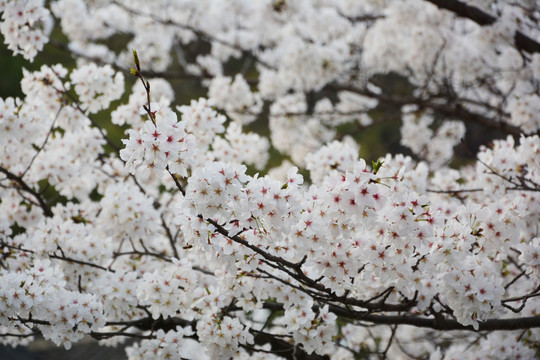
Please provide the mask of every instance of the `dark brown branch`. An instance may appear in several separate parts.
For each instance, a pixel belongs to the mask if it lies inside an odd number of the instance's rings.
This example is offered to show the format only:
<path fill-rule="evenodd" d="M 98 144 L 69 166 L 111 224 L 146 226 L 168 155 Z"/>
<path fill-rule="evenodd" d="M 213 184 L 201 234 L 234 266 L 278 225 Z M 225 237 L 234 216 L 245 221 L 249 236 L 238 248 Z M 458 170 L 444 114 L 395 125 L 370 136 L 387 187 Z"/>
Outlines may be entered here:
<path fill-rule="evenodd" d="M 114 332 L 92 332 L 91 331 L 90 336 L 97 340 L 99 340 L 108 339 L 113 337 L 120 336 L 129 337 L 139 339 L 154 339 L 156 335 L 143 335 L 136 333 L 132 333 L 122 332 L 120 331 L 116 332 L 112 331 Z"/>
<path fill-rule="evenodd" d="M 426 189 L 426 192 L 434 193 L 447 194 L 457 194 L 467 192 L 478 192 L 483 191 L 485 190 L 480 188 L 476 188 L 474 189 L 468 189 L 448 190 L 444 190 L 430 189 Z"/>
<path fill-rule="evenodd" d="M 148 251 L 140 252 L 142 251 L 132 250 L 134 251 L 114 252 L 113 253 L 113 257 L 116 258 L 122 256 L 129 256 L 133 255 L 138 256 L 149 256 L 154 257 L 167 262 L 171 262 L 172 260 L 168 257 L 165 255 Z"/>
<path fill-rule="evenodd" d="M 176 175 L 171 172 L 168 165 L 167 165 L 166 169 L 172 178 L 175 183 L 175 184 L 178 189 L 182 194 L 184 197 L 186 194 L 186 192 L 182 185 L 179 181 Z"/>
<path fill-rule="evenodd" d="M 514 277 L 509 283 L 504 286 L 505 289 L 507 289 L 511 286 L 518 280 L 523 276 L 526 275 L 526 270 L 522 270 L 519 274 Z"/>
<path fill-rule="evenodd" d="M 25 319 L 18 316 L 16 318 L 12 318 L 9 320 L 14 321 L 18 321 L 22 324 L 27 324 L 46 325 L 51 325 L 49 321 L 42 320 L 29 318 L 30 319 Z"/>
<path fill-rule="evenodd" d="M 454 320 L 448 319 L 438 321 L 434 319 L 409 317 L 405 316 L 392 316 L 370 315 L 363 320 L 372 321 L 377 323 L 398 324 L 407 324 L 418 327 L 424 327 L 439 330 L 474 330 L 473 326 L 465 326 Z M 501 319 L 489 319 L 484 322 L 479 322 L 479 327 L 478 331 L 493 331 L 527 329 L 540 327 L 540 317 L 523 317 L 525 318 Z"/>
<path fill-rule="evenodd" d="M 381 325 L 383 324 L 390 325 L 409 325 L 417 327 L 430 328 L 436 330 L 446 331 L 451 330 L 462 330 L 475 331 L 472 326 L 465 326 L 452 319 L 441 318 L 437 319 L 420 316 L 402 315 L 382 315 L 360 312 L 340 307 L 334 305 L 330 305 L 328 310 L 340 317 Z M 483 322 L 479 321 L 479 327 L 478 331 L 499 331 L 540 328 L 540 316 L 504 319 L 489 319 Z M 272 311 L 283 310 L 283 305 L 276 303 L 267 303 L 262 306 Z"/>
<path fill-rule="evenodd" d="M 237 236 L 230 236 L 228 230 L 211 219 L 205 219 L 216 228 L 217 232 L 226 237 L 249 248 L 260 255 L 269 262 L 267 264 L 275 268 L 284 272 L 305 286 L 310 290 L 317 290 L 326 294 L 330 301 L 338 302 L 343 304 L 365 308 L 371 311 L 404 311 L 408 310 L 416 304 L 415 300 L 408 301 L 397 304 L 385 304 L 386 296 L 380 301 L 375 303 L 371 302 L 375 299 L 367 301 L 360 300 L 343 296 L 338 296 L 319 282 L 305 275 L 301 269 L 307 258 L 304 257 L 300 262 L 296 263 L 290 262 L 280 257 L 273 255 Z M 391 290 L 387 290 L 383 293 L 390 294 Z M 277 265 L 271 265 L 272 262 Z M 202 215 L 198 216 L 202 219 Z"/>
<path fill-rule="evenodd" d="M 215 227 L 217 232 L 226 237 L 238 243 L 247 247 L 262 256 L 266 259 L 275 263 L 283 265 L 289 268 L 295 269 L 299 268 L 298 264 L 288 261 L 280 257 L 271 254 L 256 246 L 251 244 L 237 235 L 233 236 L 229 234 L 229 231 L 215 221 L 209 218 L 204 219 Z M 199 215 L 199 218 L 203 219 L 203 215 Z"/>
<path fill-rule="evenodd" d="M 315 291 L 309 288 L 303 287 L 292 283 L 288 281 L 277 276 L 273 275 L 261 268 L 257 268 L 257 272 L 258 271 L 264 274 L 269 278 L 279 282 L 287 286 L 302 292 L 310 296 L 314 300 L 324 302 L 333 301 L 324 294 L 319 294 Z M 281 270 L 287 273 L 286 269 L 279 269 Z M 269 265 L 271 264 L 266 261 L 262 261 Z"/>
<path fill-rule="evenodd" d="M 58 110 L 51 124 L 49 131 L 48 131 L 44 140 L 40 147 L 39 147 L 20 177 L 24 177 L 25 175 L 30 169 L 34 162 L 37 157 L 45 147 L 46 144 L 52 133 L 57 120 L 60 114 L 64 107 L 63 103 Z"/>
<path fill-rule="evenodd" d="M 74 263 L 82 265 L 84 265 L 102 270 L 114 273 L 115 271 L 116 270 L 109 269 L 100 265 L 99 265 L 81 260 L 73 259 L 74 258 L 65 257 L 62 253 L 62 257 L 55 254 L 49 254 L 49 258 L 56 259 L 65 261 L 69 263 Z"/>
<path fill-rule="evenodd" d="M 15 182 L 19 185 L 22 190 L 34 196 L 46 216 L 50 217 L 54 216 L 51 210 L 40 194 L 31 188 L 21 177 L 17 176 L 6 169 L 0 166 L 0 172 L 6 175 L 7 178 Z"/>
<path fill-rule="evenodd" d="M 530 293 L 522 296 L 517 297 L 509 298 L 502 300 L 502 303 L 506 303 L 511 302 L 521 301 L 525 302 L 527 299 L 540 296 L 540 286 L 538 287 Z"/>
<path fill-rule="evenodd" d="M 17 246 L 10 245 L 5 242 L 6 241 L 0 240 L 0 248 L 7 248 L 13 250 L 14 250 L 31 253 L 35 253 L 35 251 L 23 248 L 22 247 L 21 245 Z"/>
<path fill-rule="evenodd" d="M 376 315 L 343 308 L 330 304 L 329 310 L 340 317 L 367 322 L 397 326 L 403 324 L 445 331 L 452 330 L 465 330 L 474 331 L 473 326 L 465 326 L 452 319 L 426 318 L 421 316 L 399 315 L 392 316 L 386 315 Z M 325 357 L 314 355 L 308 355 L 301 347 L 295 346 L 284 340 L 277 335 L 250 329 L 255 338 L 257 344 L 263 344 L 270 343 L 273 352 L 281 354 L 289 359 L 293 359 L 295 354 L 298 359 L 325 359 Z M 174 329 L 178 326 L 196 328 L 196 320 L 190 321 L 175 317 L 166 319 L 160 318 L 156 320 L 149 317 L 137 320 L 122 322 L 108 322 L 107 325 L 116 326 L 135 327 L 141 330 L 156 330 L 161 329 L 165 330 Z M 536 328 L 540 327 L 540 317 L 526 317 L 524 318 L 502 319 L 491 319 L 479 323 L 479 331 L 514 330 Z M 91 336 L 98 339 L 120 336 L 127 336 L 141 338 L 145 338 L 145 335 L 129 333 L 122 331 L 110 332 L 92 332 Z M 262 307 L 275 311 L 280 311 L 284 309 L 283 304 L 266 302 Z M 20 319 L 13 319 L 24 323 L 48 325 L 47 321 L 35 319 Z M 314 311 L 318 311 L 320 307 L 315 304 Z M 231 311 L 239 310 L 235 306 Z"/>
<path fill-rule="evenodd" d="M 414 97 L 404 97 L 392 95 L 379 94 L 369 90 L 352 86 L 345 84 L 330 84 L 326 88 L 336 91 L 347 91 L 375 99 L 384 104 L 396 106 L 411 105 L 416 105 L 420 108 L 429 109 L 436 111 L 443 115 L 465 121 L 473 122 L 494 129 L 499 130 L 511 135 L 518 137 L 523 133 L 520 128 L 514 126 L 502 121 L 497 121 L 483 115 L 471 112 L 460 104 L 461 99 L 456 99 L 453 104 L 445 104 L 438 102 L 433 99 L 422 99 Z"/>
<path fill-rule="evenodd" d="M 164 318 L 154 319 L 150 317 L 131 321 L 107 322 L 108 326 L 118 326 L 135 327 L 141 330 L 174 330 L 178 326 L 184 327 L 189 326 L 195 329 L 197 324 L 197 320 L 189 321 L 177 317 L 162 319 Z M 295 345 L 290 343 L 283 339 L 278 335 L 260 331 L 250 328 L 249 330 L 254 336 L 255 343 L 259 345 L 270 344 L 271 346 L 269 353 L 274 353 L 289 359 L 294 359 L 293 354 Z M 107 333 L 101 332 L 91 332 L 92 337 L 99 339 L 117 336 L 129 336 L 141 338 L 143 336 L 129 333 L 112 331 Z M 296 346 L 296 359 L 315 360 L 319 360 L 328 359 L 328 357 L 314 354 L 310 355 L 305 352 L 301 347 Z M 238 310 L 234 305 L 230 310 L 234 311 Z M 198 341 L 196 333 L 193 338 Z M 247 347 L 248 350 L 257 351 L 256 349 L 251 349 Z"/>
<path fill-rule="evenodd" d="M 330 358 L 328 356 L 315 354 L 307 354 L 303 348 L 296 344 L 292 344 L 283 339 L 281 339 L 274 334 L 263 332 L 250 328 L 249 330 L 254 336 L 254 342 L 259 345 L 270 344 L 271 348 L 270 353 L 276 354 L 287 359 L 318 360 L 325 360 Z M 253 350 L 257 352 L 257 349 Z"/>
<path fill-rule="evenodd" d="M 425 0 L 431 3 L 442 9 L 448 10 L 460 17 L 467 18 L 482 26 L 490 25 L 496 22 L 497 18 L 487 13 L 480 9 L 457 0 Z M 540 43 L 519 31 L 516 31 L 514 40 L 516 48 L 531 53 L 540 52 Z"/>
<path fill-rule="evenodd" d="M 164 219 L 163 214 L 161 217 L 162 225 L 165 231 L 171 247 L 172 248 L 173 256 L 178 259 L 179 259 L 179 255 L 175 244 L 175 239 L 172 234 Z"/>
<path fill-rule="evenodd" d="M 395 325 L 391 327 L 391 335 L 386 347 L 383 352 L 382 355 L 381 359 L 384 360 L 386 360 L 388 352 L 392 344 L 395 337 L 396 332 L 397 328 L 397 325 Z"/>
<path fill-rule="evenodd" d="M 350 21 L 355 23 L 360 22 L 369 22 L 367 23 L 373 22 L 377 20 L 385 18 L 385 16 L 383 15 L 370 15 L 370 14 L 353 17 L 347 15 L 343 13 L 338 11 L 339 15 L 343 17 L 348 19 Z"/>
<path fill-rule="evenodd" d="M 31 333 L 25 334 L 8 333 L 4 333 L 0 334 L 0 337 L 8 337 L 25 338 L 39 335 L 42 333 L 38 331 L 36 331 Z"/>

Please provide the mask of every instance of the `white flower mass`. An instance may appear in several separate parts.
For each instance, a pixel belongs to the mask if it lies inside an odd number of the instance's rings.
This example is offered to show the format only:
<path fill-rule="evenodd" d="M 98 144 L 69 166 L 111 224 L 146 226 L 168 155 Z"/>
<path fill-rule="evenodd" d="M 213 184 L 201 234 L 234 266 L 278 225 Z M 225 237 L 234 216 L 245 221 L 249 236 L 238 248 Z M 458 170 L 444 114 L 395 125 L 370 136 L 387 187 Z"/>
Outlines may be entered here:
<path fill-rule="evenodd" d="M 23 70 L 20 86 L 23 96 L 0 98 L 0 344 L 25 346 L 40 337 L 69 349 L 86 336 L 105 346 L 124 346 L 128 359 L 433 359 L 534 359 L 540 357 L 540 8 L 538 1 L 422 0 L 259 0 L 150 1 L 0 0 L 0 29 L 6 48 L 15 56 L 47 64 L 47 47 L 57 47 L 74 58 L 73 64 L 50 64 Z M 187 93 L 180 81 L 193 82 L 205 95 Z M 384 148 L 372 162 L 363 155 Z"/>

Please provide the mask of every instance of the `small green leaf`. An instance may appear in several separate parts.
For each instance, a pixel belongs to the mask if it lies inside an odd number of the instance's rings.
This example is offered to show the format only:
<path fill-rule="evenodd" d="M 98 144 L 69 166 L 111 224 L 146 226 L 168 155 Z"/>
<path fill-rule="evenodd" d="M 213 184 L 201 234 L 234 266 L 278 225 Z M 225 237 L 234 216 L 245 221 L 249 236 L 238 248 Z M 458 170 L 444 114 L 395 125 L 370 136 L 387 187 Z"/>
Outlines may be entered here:
<path fill-rule="evenodd" d="M 379 158 L 376 162 L 372 161 L 373 173 L 376 174 L 380 169 L 384 163 L 384 160 L 380 159 Z"/>
<path fill-rule="evenodd" d="M 140 71 L 140 64 L 137 52 L 135 49 L 132 49 L 135 65 L 137 70 Z"/>

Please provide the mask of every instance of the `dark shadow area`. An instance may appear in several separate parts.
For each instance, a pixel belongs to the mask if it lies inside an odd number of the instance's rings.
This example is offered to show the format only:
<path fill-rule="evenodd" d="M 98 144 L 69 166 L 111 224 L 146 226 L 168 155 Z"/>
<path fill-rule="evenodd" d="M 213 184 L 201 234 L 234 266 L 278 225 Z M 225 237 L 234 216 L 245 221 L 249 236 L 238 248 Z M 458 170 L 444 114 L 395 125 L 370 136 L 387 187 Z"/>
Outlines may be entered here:
<path fill-rule="evenodd" d="M 44 343 L 37 349 L 33 347 L 31 348 L 19 347 L 13 348 L 9 346 L 0 346 L 0 360 L 70 360 L 74 359 L 95 360 L 111 359 L 118 360 L 128 359 L 125 353 L 124 347 L 120 346 L 116 348 L 99 346 L 94 342 L 87 342 L 85 343 L 76 344 L 69 350 L 55 346 L 51 343 Z"/>

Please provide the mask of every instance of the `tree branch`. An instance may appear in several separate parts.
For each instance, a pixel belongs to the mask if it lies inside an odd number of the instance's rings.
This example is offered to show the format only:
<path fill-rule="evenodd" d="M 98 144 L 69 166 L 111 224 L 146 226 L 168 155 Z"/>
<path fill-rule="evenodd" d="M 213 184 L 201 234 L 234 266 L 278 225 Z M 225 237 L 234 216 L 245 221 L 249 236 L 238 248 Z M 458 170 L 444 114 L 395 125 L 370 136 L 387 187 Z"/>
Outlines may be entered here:
<path fill-rule="evenodd" d="M 421 108 L 427 108 L 438 112 L 443 115 L 461 120 L 474 122 L 493 129 L 499 130 L 511 135 L 518 137 L 523 134 L 522 130 L 501 120 L 497 121 L 483 115 L 471 112 L 460 104 L 460 99 L 456 99 L 452 104 L 445 104 L 433 101 L 433 99 L 426 100 L 413 97 L 406 97 L 382 94 L 378 94 L 372 91 L 345 84 L 329 84 L 327 87 L 332 90 L 341 91 L 347 91 L 375 99 L 384 104 L 397 106 L 410 105 L 416 105 Z"/>
<path fill-rule="evenodd" d="M 451 330 L 460 330 L 477 331 L 471 326 L 465 326 L 452 319 L 438 319 L 419 316 L 403 315 L 382 315 L 356 311 L 329 304 L 329 311 L 341 317 L 353 320 L 358 320 L 379 325 L 411 325 L 417 327 L 430 328 L 436 330 L 446 331 Z M 483 322 L 479 320 L 479 327 L 478 331 L 493 331 L 514 330 L 536 328 L 540 328 L 540 316 L 534 316 L 530 317 L 501 319 L 489 319 Z M 283 304 L 266 302 L 263 306 L 264 308 L 275 311 L 283 310 Z M 314 306 L 314 311 L 317 311 L 318 306 Z"/>
<path fill-rule="evenodd" d="M 360 320 L 374 323 L 375 324 L 400 325 L 411 325 L 417 327 L 446 331 L 453 330 L 463 330 L 476 331 L 472 326 L 466 326 L 461 324 L 455 320 L 451 319 L 443 319 L 429 318 L 417 316 L 397 315 L 377 315 L 357 312 L 346 309 L 330 306 L 329 310 L 337 315 L 352 319 Z M 491 331 L 512 330 L 536 328 L 540 327 L 540 316 L 534 316 L 532 317 L 501 319 L 489 319 L 483 322 L 479 320 L 479 326 L 478 331 Z"/>
<path fill-rule="evenodd" d="M 42 209 L 45 215 L 52 218 L 53 214 L 52 211 L 42 197 L 25 182 L 21 177 L 17 176 L 6 169 L 0 166 L 0 172 L 6 175 L 7 178 L 15 182 L 19 185 L 22 190 L 34 196 L 37 201 Z"/>
<path fill-rule="evenodd" d="M 482 26 L 490 25 L 496 22 L 497 18 L 487 13 L 480 9 L 457 0 L 425 0 L 441 8 L 450 11 L 460 17 L 467 18 Z M 531 53 L 535 53 L 540 52 L 540 43 L 531 38 L 519 31 L 516 31 L 514 40 L 516 48 Z"/>
<path fill-rule="evenodd" d="M 114 273 L 115 271 L 116 270 L 109 269 L 97 264 L 92 263 L 67 257 L 62 254 L 62 256 L 61 256 L 54 254 L 49 254 L 49 258 L 54 259 L 56 259 L 65 261 L 69 263 L 75 263 L 81 265 L 89 266 L 98 269 Z"/>

